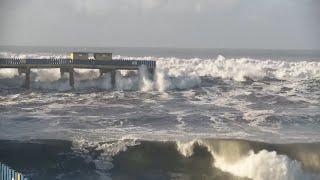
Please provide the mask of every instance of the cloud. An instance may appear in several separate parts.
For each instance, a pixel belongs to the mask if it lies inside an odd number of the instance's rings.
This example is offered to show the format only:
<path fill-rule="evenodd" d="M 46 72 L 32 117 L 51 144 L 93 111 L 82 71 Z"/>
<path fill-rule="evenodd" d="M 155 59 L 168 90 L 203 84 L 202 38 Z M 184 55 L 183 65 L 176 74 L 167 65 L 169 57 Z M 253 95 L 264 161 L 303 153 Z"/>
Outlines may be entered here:
<path fill-rule="evenodd" d="M 169 1 L 170 0 L 141 0 L 142 8 L 146 8 L 150 9 L 162 7 L 166 5 L 168 5 Z"/>
<path fill-rule="evenodd" d="M 54 0 L 0 0 L 0 24 L 3 25 L 0 34 L 0 44 L 21 45 L 25 44 L 36 45 L 46 45 L 109 46 L 143 46 L 210 47 L 283 48 L 319 48 L 319 33 L 320 29 L 319 22 L 319 0 L 285 0 L 281 1 L 275 0 L 192 0 Z"/>
<path fill-rule="evenodd" d="M 152 9 L 158 8 L 164 5 L 168 4 L 169 0 L 73 0 L 73 8 L 79 13 L 83 13 L 97 15 L 102 15 L 107 14 L 111 12 L 123 12 L 128 11 L 128 12 Z"/>
<path fill-rule="evenodd" d="M 107 14 L 111 12 L 117 12 L 134 11 L 139 12 L 143 11 L 146 12 L 155 10 L 165 12 L 175 12 L 179 13 L 190 12 L 198 12 L 206 10 L 207 11 L 213 10 L 217 10 L 221 11 L 232 8 L 240 1 L 238 0 L 179 0 L 73 0 L 73 8 L 75 8 L 78 13 L 83 13 L 97 15 L 102 15 Z"/>

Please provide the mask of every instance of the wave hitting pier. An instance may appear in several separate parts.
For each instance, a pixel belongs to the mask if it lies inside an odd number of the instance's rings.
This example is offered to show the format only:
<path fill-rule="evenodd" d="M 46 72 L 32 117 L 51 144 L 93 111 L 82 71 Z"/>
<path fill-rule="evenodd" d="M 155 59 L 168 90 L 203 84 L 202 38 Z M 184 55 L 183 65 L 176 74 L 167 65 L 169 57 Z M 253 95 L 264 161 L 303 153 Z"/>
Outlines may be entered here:
<path fill-rule="evenodd" d="M 75 81 L 74 80 L 74 69 L 78 68 L 81 69 L 99 69 L 101 77 L 105 73 L 111 73 L 111 82 L 114 87 L 115 85 L 115 76 L 117 70 L 139 70 L 140 66 L 145 66 L 153 78 L 156 66 L 156 61 L 146 60 L 142 60 L 112 59 L 112 53 L 93 53 L 94 57 L 93 59 L 89 59 L 88 53 L 76 52 L 71 54 L 71 58 L 61 59 L 49 58 L 51 59 L 38 59 L 28 58 L 24 59 L 18 58 L 0 58 L 0 68 L 17 68 L 20 75 L 21 74 L 25 74 L 25 79 L 24 88 L 30 88 L 30 77 L 31 69 L 39 69 L 60 68 L 61 77 L 65 73 L 69 73 L 69 82 L 71 87 L 74 88 Z"/>

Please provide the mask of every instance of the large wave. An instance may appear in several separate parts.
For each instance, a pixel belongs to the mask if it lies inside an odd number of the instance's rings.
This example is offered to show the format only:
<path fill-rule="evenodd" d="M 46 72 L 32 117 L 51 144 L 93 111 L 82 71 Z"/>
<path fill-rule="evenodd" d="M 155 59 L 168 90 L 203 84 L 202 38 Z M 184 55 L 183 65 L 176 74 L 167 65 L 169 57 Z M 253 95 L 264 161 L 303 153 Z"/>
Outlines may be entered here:
<path fill-rule="evenodd" d="M 199 140 L 186 143 L 177 143 L 177 148 L 181 154 L 189 158 L 194 152 L 196 146 L 202 146 L 207 148 L 214 160 L 212 166 L 239 177 L 244 177 L 256 180 L 287 180 L 316 179 L 320 178 L 320 175 L 312 172 L 318 172 L 319 174 L 320 166 L 319 162 L 320 154 L 316 151 L 319 149 L 319 145 L 315 144 L 311 145 L 305 144 L 296 144 L 284 145 L 270 144 L 255 142 L 236 140 Z"/>
<path fill-rule="evenodd" d="M 96 146 L 97 150 L 103 151 L 112 156 L 112 168 L 108 167 L 111 172 L 113 178 L 119 176 L 122 178 L 127 177 L 139 178 L 143 173 L 147 178 L 156 177 L 162 177 L 162 179 L 199 179 L 200 177 L 208 179 L 238 179 L 269 180 L 315 180 L 320 178 L 320 164 L 319 143 L 301 144 L 272 144 L 260 142 L 243 140 L 223 139 L 200 139 L 186 142 L 176 141 L 150 141 L 128 140 L 120 140 L 110 144 L 106 143 Z"/>
<path fill-rule="evenodd" d="M 170 58 L 140 57 L 133 57 L 115 56 L 114 59 L 143 59 L 148 60 L 152 59 L 157 61 L 157 67 L 153 80 L 143 67 L 140 72 L 120 71 L 116 74 L 116 89 L 121 90 L 164 91 L 174 89 L 187 89 L 196 87 L 201 85 L 203 77 L 212 78 L 221 78 L 224 80 L 231 80 L 239 82 L 258 81 L 267 79 L 286 80 L 290 81 L 316 79 L 320 77 L 320 62 L 308 62 L 306 61 L 294 62 L 271 60 L 258 60 L 247 58 L 231 59 L 227 59 L 222 56 L 212 59 L 201 59 L 197 58 L 189 59 Z M 59 69 L 32 69 L 32 88 L 55 89 L 64 91 L 69 89 L 67 78 L 60 77 Z M 112 88 L 110 74 L 100 77 L 98 70 L 82 70 L 76 69 L 76 89 L 82 89 L 95 88 L 108 90 Z M 9 86 L 18 87 L 23 80 L 16 69 L 1 69 L 0 74 L 0 78 L 3 82 L 1 86 L 5 86 L 6 82 L 10 80 Z M 29 58 L 29 57 L 36 58 L 66 58 L 68 55 L 58 54 L 25 54 L 1 53 L 2 57 Z"/>
<path fill-rule="evenodd" d="M 167 71 L 169 76 L 193 75 L 198 76 L 208 76 L 215 77 L 228 78 L 232 79 L 236 81 L 245 81 L 249 78 L 253 80 L 260 80 L 264 78 L 274 78 L 283 80 L 292 79 L 304 79 L 315 78 L 319 77 L 320 69 L 320 62 L 309 62 L 305 61 L 295 62 L 280 61 L 270 60 L 258 60 L 247 58 L 231 59 L 227 59 L 222 56 L 219 56 L 215 59 L 200 59 L 196 58 L 187 60 L 188 59 L 166 58 L 161 58 L 156 62 L 161 67 Z"/>
<path fill-rule="evenodd" d="M 112 141 L 92 143 L 93 142 L 84 142 L 79 146 L 69 141 L 55 140 L 7 141 L 0 141 L 0 158 L 33 179 L 110 179 L 216 179 L 243 180 L 247 179 L 260 180 L 315 180 L 320 178 L 320 152 L 319 154 L 320 147 L 319 143 L 291 144 L 272 144 L 253 141 L 224 139 L 201 139 L 188 142 L 168 141 L 146 141 L 130 139 L 120 139 Z"/>

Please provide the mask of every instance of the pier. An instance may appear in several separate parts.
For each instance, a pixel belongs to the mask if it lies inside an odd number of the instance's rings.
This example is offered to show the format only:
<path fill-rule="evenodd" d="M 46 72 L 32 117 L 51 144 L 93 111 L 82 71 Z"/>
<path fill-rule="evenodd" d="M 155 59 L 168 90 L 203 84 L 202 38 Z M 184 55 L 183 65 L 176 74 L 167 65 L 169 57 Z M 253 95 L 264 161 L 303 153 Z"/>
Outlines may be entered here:
<path fill-rule="evenodd" d="M 23 59 L 15 58 L 0 58 L 0 72 L 2 68 L 14 68 L 18 69 L 19 74 L 25 74 L 24 88 L 30 88 L 30 84 L 31 80 L 30 74 L 32 69 L 41 69 L 59 68 L 62 77 L 64 73 L 69 73 L 69 84 L 73 89 L 75 84 L 74 75 L 74 69 L 99 69 L 101 77 L 105 73 L 111 73 L 111 82 L 114 87 L 115 85 L 115 76 L 117 70 L 139 70 L 140 66 L 145 66 L 153 78 L 156 66 L 156 61 L 146 60 L 142 60 L 112 59 L 112 53 L 93 53 L 94 57 L 93 59 L 89 59 L 89 53 L 75 52 L 71 54 L 71 58 L 61 59 L 52 58 L 46 59 L 39 59 L 27 58 Z"/>

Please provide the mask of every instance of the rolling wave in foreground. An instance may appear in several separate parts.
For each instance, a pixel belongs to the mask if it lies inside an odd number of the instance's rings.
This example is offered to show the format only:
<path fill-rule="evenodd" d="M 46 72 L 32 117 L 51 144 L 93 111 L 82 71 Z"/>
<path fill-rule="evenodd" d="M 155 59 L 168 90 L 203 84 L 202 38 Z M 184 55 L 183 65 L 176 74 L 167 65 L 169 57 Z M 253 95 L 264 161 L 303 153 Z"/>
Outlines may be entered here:
<path fill-rule="evenodd" d="M 0 160 L 36 180 L 51 179 L 187 179 L 230 179 L 281 180 L 320 179 L 320 94 L 320 62 L 302 61 L 263 60 L 247 58 L 227 58 L 220 56 L 213 59 L 185 59 L 170 57 L 138 57 L 138 59 L 157 60 L 157 69 L 153 80 L 143 66 L 139 72 L 129 71 L 117 71 L 115 90 L 111 87 L 109 74 L 100 77 L 98 71 L 76 69 L 76 87 L 74 91 L 70 90 L 67 77 L 60 77 L 59 69 L 32 70 L 32 82 L 30 91 L 20 88 L 24 78 L 14 69 L 5 69 L 0 71 L 0 140 Z M 2 51 L 1 56 L 24 58 L 28 57 L 43 58 L 54 57 L 65 58 L 67 54 L 17 54 Z M 116 56 L 116 58 L 136 59 L 137 57 Z"/>

